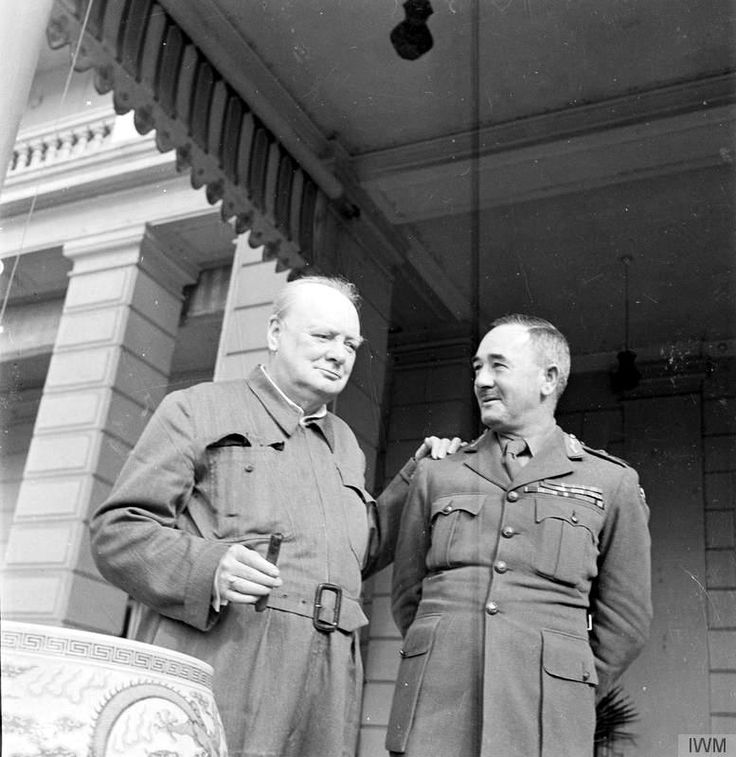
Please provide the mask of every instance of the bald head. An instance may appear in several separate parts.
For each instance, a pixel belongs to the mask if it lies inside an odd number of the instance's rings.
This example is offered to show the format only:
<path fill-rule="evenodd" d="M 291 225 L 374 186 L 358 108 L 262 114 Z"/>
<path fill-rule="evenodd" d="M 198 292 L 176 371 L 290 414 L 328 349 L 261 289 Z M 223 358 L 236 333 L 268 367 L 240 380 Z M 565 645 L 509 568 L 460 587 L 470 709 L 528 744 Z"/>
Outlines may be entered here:
<path fill-rule="evenodd" d="M 359 313 L 361 298 L 354 284 L 338 277 L 314 276 L 306 276 L 287 283 L 276 296 L 273 303 L 272 316 L 283 316 L 301 291 L 315 285 L 326 287 L 342 294 L 355 308 Z"/>

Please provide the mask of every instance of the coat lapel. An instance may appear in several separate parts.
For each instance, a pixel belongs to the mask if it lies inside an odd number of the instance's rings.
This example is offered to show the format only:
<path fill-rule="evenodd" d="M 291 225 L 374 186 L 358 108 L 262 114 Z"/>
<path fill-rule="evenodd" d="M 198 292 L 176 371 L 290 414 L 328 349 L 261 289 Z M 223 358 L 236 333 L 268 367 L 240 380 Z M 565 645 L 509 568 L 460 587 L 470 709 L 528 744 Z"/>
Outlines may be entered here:
<path fill-rule="evenodd" d="M 538 454 L 534 455 L 526 466 L 517 474 L 512 483 L 512 488 L 517 488 L 536 481 L 568 474 L 574 471 L 569 458 L 576 456 L 570 449 L 563 431 L 558 426 L 554 432 L 539 450 Z"/>
<path fill-rule="evenodd" d="M 463 453 L 465 457 L 463 464 L 474 472 L 503 489 L 507 489 L 509 482 L 509 477 L 501 461 L 501 450 L 496 435 L 487 430 L 477 441 L 464 448 Z"/>
<path fill-rule="evenodd" d="M 290 437 L 298 427 L 300 418 L 299 411 L 292 407 L 287 403 L 264 373 L 260 365 L 252 371 L 247 380 L 248 387 L 258 399 L 268 415 L 270 423 L 258 425 L 262 428 L 260 443 L 266 445 L 271 445 L 283 441 L 285 437 Z"/>

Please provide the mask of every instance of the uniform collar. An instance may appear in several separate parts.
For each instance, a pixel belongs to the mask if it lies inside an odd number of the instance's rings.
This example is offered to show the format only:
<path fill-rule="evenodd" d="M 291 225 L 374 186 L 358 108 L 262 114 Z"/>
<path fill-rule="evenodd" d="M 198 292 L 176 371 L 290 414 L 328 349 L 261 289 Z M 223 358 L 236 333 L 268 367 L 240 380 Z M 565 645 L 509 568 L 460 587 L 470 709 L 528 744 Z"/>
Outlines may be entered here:
<path fill-rule="evenodd" d="M 479 475 L 500 487 L 505 489 L 508 483 L 508 475 L 503 467 L 501 460 L 501 450 L 497 436 L 492 432 L 486 429 L 481 436 L 462 449 L 464 456 L 463 464 Z"/>
<path fill-rule="evenodd" d="M 523 439 L 527 445 L 532 457 L 538 455 L 542 449 L 546 446 L 551 437 L 556 433 L 557 427 L 553 422 L 549 427 L 539 433 L 521 437 L 511 435 L 497 434 L 502 449 L 504 448 L 507 441 L 513 439 Z"/>
<path fill-rule="evenodd" d="M 537 451 L 526 466 L 516 475 L 513 481 L 514 488 L 536 481 L 568 474 L 573 470 L 570 460 L 567 443 L 568 435 L 556 425 L 545 437 L 539 440 L 540 445 Z"/>
<path fill-rule="evenodd" d="M 517 474 L 513 481 L 513 489 L 531 482 L 566 474 L 572 471 L 570 460 L 583 458 L 583 450 L 578 440 L 567 434 L 557 425 L 531 443 L 535 445 L 533 456 L 526 466 Z M 501 458 L 502 448 L 498 436 L 487 429 L 479 438 L 464 448 L 465 457 L 464 464 L 478 474 L 504 489 L 509 486 L 508 476 L 503 466 Z"/>

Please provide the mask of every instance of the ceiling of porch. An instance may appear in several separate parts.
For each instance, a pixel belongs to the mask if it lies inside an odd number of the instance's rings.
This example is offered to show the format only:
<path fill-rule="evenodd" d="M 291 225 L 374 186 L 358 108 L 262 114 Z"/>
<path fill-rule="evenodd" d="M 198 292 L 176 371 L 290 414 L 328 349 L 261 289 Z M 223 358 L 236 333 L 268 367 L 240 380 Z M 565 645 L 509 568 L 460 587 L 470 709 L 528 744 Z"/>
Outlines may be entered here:
<path fill-rule="evenodd" d="M 623 342 L 624 256 L 630 256 L 631 343 L 636 347 L 734 338 L 734 134 L 736 5 L 723 0 L 580 1 L 480 0 L 478 24 L 474 25 L 472 1 L 434 0 L 429 24 L 435 47 L 416 61 L 401 60 L 390 45 L 389 32 L 405 16 L 398 0 L 301 2 L 252 0 L 159 1 L 279 139 L 290 135 L 368 200 L 369 210 L 392 225 L 408 244 L 411 259 L 397 272 L 401 297 L 396 297 L 392 319 L 395 330 L 413 334 L 468 322 L 473 291 L 477 286 L 481 326 L 503 311 L 530 311 L 556 321 L 568 334 L 578 355 L 620 350 Z M 478 278 L 471 274 L 475 251 L 480 261 Z M 472 53 L 477 28 L 477 59 Z"/>
<path fill-rule="evenodd" d="M 422 259 L 438 263 L 443 275 L 436 298 L 448 303 L 450 288 L 469 304 L 473 285 L 479 284 L 481 322 L 506 310 L 530 310 L 558 321 L 570 333 L 578 354 L 619 350 L 623 339 L 623 255 L 630 255 L 631 341 L 649 343 L 733 337 L 733 118 L 736 8 L 730 2 L 674 0 L 547 3 L 540 0 L 493 0 L 479 3 L 476 104 L 473 73 L 473 3 L 435 0 L 428 24 L 434 39 L 434 49 L 413 62 L 398 58 L 389 41 L 390 30 L 405 16 L 397 0 L 325 2 L 212 0 L 186 4 L 165 0 L 163 4 L 236 88 L 255 90 L 285 117 L 316 154 L 357 179 L 380 213 L 406 236 L 417 256 L 400 274 L 402 297 L 395 302 L 394 326 L 407 331 L 437 327 L 437 320 L 467 319 L 469 310 L 447 314 L 406 293 L 422 287 Z M 471 282 L 473 211 L 477 210 L 481 281 Z M 475 170 L 480 187 L 473 199 L 471 177 Z"/>
<path fill-rule="evenodd" d="M 428 24 L 434 38 L 434 49 L 416 61 L 401 60 L 392 48 L 388 33 L 405 15 L 397 0 L 311 2 L 238 0 L 206 0 L 196 3 L 169 2 L 163 2 L 211 59 L 225 40 L 242 40 L 326 138 L 334 138 L 354 157 L 465 132 L 474 127 L 472 80 L 472 3 L 458 0 L 435 0 Z M 538 0 L 494 0 L 480 3 L 479 52 L 480 126 L 502 124 L 583 105 L 603 102 L 730 71 L 734 60 L 734 4 L 709 1 L 694 4 L 688 0 L 653 0 L 647 3 L 616 0 L 549 2 Z M 237 67 L 241 50 L 228 46 L 225 55 Z"/>

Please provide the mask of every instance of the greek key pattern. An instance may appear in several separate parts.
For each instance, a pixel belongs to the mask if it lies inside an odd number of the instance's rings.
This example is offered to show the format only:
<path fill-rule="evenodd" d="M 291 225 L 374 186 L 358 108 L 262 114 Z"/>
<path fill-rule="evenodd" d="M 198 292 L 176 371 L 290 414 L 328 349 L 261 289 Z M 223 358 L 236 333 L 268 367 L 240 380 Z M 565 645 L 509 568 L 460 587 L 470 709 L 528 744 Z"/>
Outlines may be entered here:
<path fill-rule="evenodd" d="M 4 651 L 11 650 L 35 652 L 71 659 L 86 659 L 172 676 L 210 688 L 212 684 L 212 674 L 182 660 L 170 659 L 153 651 L 149 652 L 98 640 L 90 641 L 31 631 L 3 629 L 1 635 L 1 645 Z"/>

